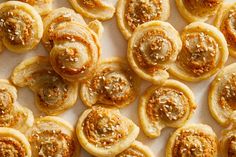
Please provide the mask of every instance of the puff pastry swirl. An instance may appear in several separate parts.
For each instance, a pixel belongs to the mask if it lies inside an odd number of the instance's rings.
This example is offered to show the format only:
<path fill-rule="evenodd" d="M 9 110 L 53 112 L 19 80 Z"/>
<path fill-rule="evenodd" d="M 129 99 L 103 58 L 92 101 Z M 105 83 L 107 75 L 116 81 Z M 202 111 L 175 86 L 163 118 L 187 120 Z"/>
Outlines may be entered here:
<path fill-rule="evenodd" d="M 11 79 L 14 84 L 20 87 L 28 86 L 35 94 L 35 99 L 36 105 L 39 110 L 49 115 L 57 115 L 65 111 L 73 106 L 76 102 L 78 94 L 78 84 L 76 83 L 69 82 L 63 79 L 57 74 L 53 70 L 47 57 L 38 56 L 26 60 L 20 63 L 14 70 L 11 76 Z"/>
<path fill-rule="evenodd" d="M 169 23 L 160 21 L 153 21 L 142 24 L 137 28 L 129 40 L 128 44 L 127 57 L 132 69 L 142 78 L 151 82 L 155 84 L 159 84 L 166 80 L 169 76 L 168 72 L 166 71 L 176 59 L 178 54 L 182 47 L 182 43 L 178 33 Z"/>
<path fill-rule="evenodd" d="M 172 66 L 169 71 L 170 73 L 183 80 L 188 81 L 195 82 L 200 81 L 206 79 L 210 77 L 223 67 L 228 58 L 228 52 L 227 43 L 222 33 L 218 29 L 211 25 L 201 22 L 194 22 L 185 27 L 181 35 L 181 37 L 183 42 L 183 46 L 181 51 L 178 55 L 176 62 Z"/>

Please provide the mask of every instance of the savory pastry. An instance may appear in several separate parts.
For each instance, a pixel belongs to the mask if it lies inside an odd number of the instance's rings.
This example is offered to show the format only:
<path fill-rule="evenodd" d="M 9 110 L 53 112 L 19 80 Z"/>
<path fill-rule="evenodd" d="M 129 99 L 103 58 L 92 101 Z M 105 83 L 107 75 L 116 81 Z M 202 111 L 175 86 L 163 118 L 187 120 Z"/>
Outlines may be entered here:
<path fill-rule="evenodd" d="M 80 97 L 84 104 L 90 107 L 98 103 L 102 103 L 102 104 L 114 106 L 120 108 L 125 106 L 133 102 L 136 98 L 138 94 L 139 90 L 140 80 L 134 72 L 130 68 L 127 62 L 122 58 L 110 58 L 112 59 L 107 59 L 101 62 L 101 63 L 97 68 L 96 72 L 93 77 L 88 80 L 84 83 L 81 84 L 80 89 Z"/>
<path fill-rule="evenodd" d="M 111 4 L 109 4 L 103 0 L 69 0 L 69 1 L 74 9 L 79 13 L 84 16 L 88 18 L 96 19 L 101 20 L 108 20 L 112 18 L 115 12 L 115 7 Z"/>
<path fill-rule="evenodd" d="M 135 140 L 139 133 L 139 129 L 132 121 L 125 117 L 120 114 L 119 110 L 110 108 L 105 108 L 97 106 L 92 108 L 85 110 L 79 119 L 76 130 L 77 136 L 82 147 L 91 154 L 95 156 L 102 157 L 113 157 L 117 155 L 129 147 Z"/>
<path fill-rule="evenodd" d="M 11 51 L 17 53 L 24 53 L 30 50 L 31 50 L 37 46 L 41 39 L 43 34 L 43 25 L 42 20 L 40 16 L 36 10 L 31 6 L 28 4 L 22 2 L 14 1 L 7 1 L 9 2 L 4 2 L 0 4 L 0 36 L 2 41 L 4 46 Z"/>
<path fill-rule="evenodd" d="M 219 8 L 223 3 L 224 0 L 176 0 L 176 4 L 179 11 L 182 16 L 189 22 L 202 21 L 202 22 L 207 21 L 209 17 L 215 15 Z"/>
<path fill-rule="evenodd" d="M 15 87 L 8 82 L 10 81 L 0 79 L 0 127 L 8 127 L 16 129 L 22 131 L 20 132 L 24 132 L 33 125 L 34 119 L 34 117 L 31 111 L 28 109 L 17 104 L 19 103 L 16 102 L 17 96 L 17 91 Z"/>
<path fill-rule="evenodd" d="M 208 100 L 209 108 L 212 115 L 216 121 L 222 125 L 228 125 L 230 121 L 230 118 L 232 115 L 236 110 L 236 105 L 235 107 L 236 99 L 236 63 L 235 63 L 225 67 L 224 69 L 220 71 L 211 84 L 209 91 Z"/>
<path fill-rule="evenodd" d="M 154 20 L 158 20 L 165 21 L 169 18 L 170 12 L 170 4 L 169 0 L 119 0 L 117 6 L 117 14 L 116 12 L 117 18 L 117 22 L 120 29 L 123 35 L 126 39 L 130 38 L 134 30 L 140 25 L 146 22 L 148 22 Z"/>
<path fill-rule="evenodd" d="M 196 108 L 196 104 L 193 92 L 184 84 L 180 82 L 173 80 L 166 80 L 165 83 L 159 86 L 152 86 L 147 89 L 144 94 L 140 99 L 139 104 L 139 118 L 141 127 L 145 134 L 151 138 L 155 138 L 160 136 L 162 129 L 166 127 L 172 127 L 177 128 L 183 126 L 191 117 L 193 113 Z"/>
<path fill-rule="evenodd" d="M 74 131 L 74 129 L 69 123 L 58 117 L 54 117 L 48 116 L 46 117 L 38 118 L 34 124 L 34 126 L 26 132 L 26 136 L 27 136 L 31 146 L 32 154 L 33 157 L 79 157 L 80 147 L 77 141 Z"/>
<path fill-rule="evenodd" d="M 152 21 L 143 24 L 138 27 L 137 28 L 129 40 L 128 44 L 127 57 L 132 69 L 142 78 L 151 82 L 155 84 L 160 84 L 164 82 L 169 76 L 168 72 L 166 71 L 176 59 L 178 54 L 182 47 L 182 43 L 178 33 L 170 24 L 166 22 L 156 21 Z"/>
<path fill-rule="evenodd" d="M 22 87 L 28 86 L 35 94 L 35 99 L 36 105 L 39 110 L 49 115 L 57 115 L 65 111 L 73 106 L 76 102 L 78 94 L 78 84 L 76 83 L 69 82 L 63 79 L 57 74 L 53 70 L 47 57 L 37 56 L 39 57 L 34 57 L 26 60 L 20 63 L 14 70 L 11 77 L 12 82 L 17 86 Z"/>
<path fill-rule="evenodd" d="M 216 18 L 214 22 L 215 26 L 220 29 L 220 30 L 224 35 L 227 41 L 227 42 L 229 49 L 230 54 L 232 57 L 236 57 L 236 36 L 235 29 L 236 11 L 236 3 L 232 3 L 234 4 L 224 4 L 218 12 Z"/>
<path fill-rule="evenodd" d="M 169 71 L 170 73 L 174 75 L 180 79 L 187 81 L 195 82 L 200 81 L 206 79 L 210 77 L 223 67 L 228 58 L 228 50 L 226 41 L 222 33 L 218 29 L 211 25 L 201 22 L 195 22 L 185 27 L 181 35 L 182 40 L 183 42 L 183 46 L 181 51 L 178 55 L 176 62 L 172 66 Z"/>
<path fill-rule="evenodd" d="M 31 154 L 30 145 L 28 141 L 24 135 L 20 132 L 14 129 L 4 127 L 0 127 L 0 156 L 3 157 L 29 157 L 33 156 Z"/>
<path fill-rule="evenodd" d="M 217 139 L 216 135 L 210 126 L 201 124 L 194 124 L 190 125 L 187 125 L 183 127 L 176 130 L 170 137 L 166 147 L 166 157 L 217 157 Z"/>

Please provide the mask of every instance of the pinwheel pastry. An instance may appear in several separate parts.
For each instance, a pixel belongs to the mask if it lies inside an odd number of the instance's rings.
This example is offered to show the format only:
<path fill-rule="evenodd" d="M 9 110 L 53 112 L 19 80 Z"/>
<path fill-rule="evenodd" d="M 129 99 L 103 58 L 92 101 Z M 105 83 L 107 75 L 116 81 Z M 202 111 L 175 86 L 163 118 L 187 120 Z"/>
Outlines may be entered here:
<path fill-rule="evenodd" d="M 206 79 L 210 77 L 223 67 L 228 58 L 228 52 L 227 43 L 222 33 L 218 29 L 211 25 L 201 22 L 195 22 L 185 27 L 182 33 L 181 37 L 183 42 L 183 46 L 181 51 L 178 55 L 176 62 L 172 66 L 169 71 L 169 72 L 177 77 L 186 81 L 197 82 Z"/>
<path fill-rule="evenodd" d="M 132 121 L 125 117 L 120 114 L 119 110 L 110 108 L 105 108 L 96 106 L 89 109 L 85 110 L 79 119 L 76 130 L 77 136 L 82 147 L 91 154 L 95 156 L 102 157 L 113 157 L 117 155 L 129 147 L 135 140 L 139 133 L 139 129 Z"/>
<path fill-rule="evenodd" d="M 117 14 L 116 12 L 117 18 L 117 22 L 120 29 L 123 35 L 126 39 L 129 39 L 136 28 L 137 27 L 142 24 L 153 20 L 158 20 L 165 21 L 169 18 L 170 12 L 170 4 L 169 0 L 119 0 L 117 6 Z"/>
<path fill-rule="evenodd" d="M 180 13 L 188 22 L 201 21 L 203 22 L 208 20 L 209 17 L 215 15 L 218 10 L 223 3 L 224 0 L 176 0 L 177 7 Z"/>
<path fill-rule="evenodd" d="M 101 103 L 107 105 L 111 105 L 120 108 L 132 103 L 135 99 L 138 93 L 140 82 L 140 80 L 134 72 L 130 68 L 127 62 L 122 58 L 110 58 L 112 59 L 107 59 L 101 62 L 101 63 L 98 67 L 96 72 L 94 76 L 84 83 L 81 84 L 80 89 L 80 97 L 85 105 L 91 107 L 97 103 Z"/>
<path fill-rule="evenodd" d="M 217 139 L 216 135 L 210 126 L 201 124 L 191 124 L 193 125 L 188 125 L 178 129 L 173 133 L 169 139 L 169 140 L 166 147 L 166 157 L 217 157 Z"/>
<path fill-rule="evenodd" d="M 224 35 L 226 39 L 228 44 L 229 50 L 231 56 L 236 57 L 236 30 L 234 26 L 235 26 L 236 14 L 236 3 L 232 3 L 234 4 L 224 4 L 218 12 L 215 20 L 214 23 L 217 28 L 219 28 Z"/>
<path fill-rule="evenodd" d="M 77 157 L 79 156 L 80 148 L 74 132 L 74 129 L 69 123 L 58 117 L 54 117 L 48 116 L 46 117 L 38 118 L 35 123 L 33 127 L 26 132 L 26 136 L 27 136 L 31 146 L 32 154 L 33 157 Z"/>
<path fill-rule="evenodd" d="M 0 79 L 0 127 L 10 127 L 22 131 L 20 132 L 25 132 L 27 129 L 33 125 L 34 119 L 32 112 L 28 109 L 17 104 L 19 103 L 16 102 L 17 96 L 17 91 L 15 87 L 8 82 L 10 81 Z"/>
<path fill-rule="evenodd" d="M 77 93 L 78 88 L 78 84 L 76 83 L 69 82 L 63 79 L 57 74 L 53 70 L 47 57 L 37 56 L 39 57 L 34 57 L 26 60 L 20 63 L 14 70 L 11 77 L 12 82 L 19 87 L 23 87 L 28 86 L 35 94 L 35 99 L 36 105 L 39 109 L 41 111 L 49 115 L 57 115 L 65 111 L 70 108 L 76 103 L 78 92 Z"/>
<path fill-rule="evenodd" d="M 42 37 L 43 33 L 43 24 L 40 16 L 36 10 L 33 7 L 28 4 L 22 2 L 14 1 L 7 1 L 9 2 L 4 2 L 0 4 L 0 36 L 2 41 L 4 46 L 11 51 L 17 53 L 24 53 L 36 47 L 40 41 Z"/>
<path fill-rule="evenodd" d="M 187 86 L 180 82 L 173 80 L 166 80 L 165 83 L 159 86 L 152 86 L 147 89 L 144 94 L 140 99 L 139 104 L 139 118 L 141 125 L 141 127 L 145 134 L 150 137 L 153 138 L 160 136 L 161 130 L 166 127 L 172 127 L 177 128 L 183 126 L 189 119 L 193 113 L 196 107 L 195 99 L 193 93 Z"/>
<path fill-rule="evenodd" d="M 214 117 L 216 121 L 222 125 L 228 125 L 230 121 L 231 120 L 229 120 L 233 113 L 235 113 L 236 109 L 235 102 L 236 104 L 236 63 L 229 65 L 222 70 L 220 71 L 211 84 L 209 91 L 208 100 L 209 108 L 213 117 Z"/>
<path fill-rule="evenodd" d="M 178 33 L 170 24 L 166 22 L 156 21 L 152 21 L 143 24 L 138 27 L 137 28 L 129 40 L 128 44 L 127 57 L 132 69 L 142 78 L 151 82 L 155 84 L 159 84 L 166 80 L 169 76 L 168 72 L 166 71 L 176 59 L 178 54 L 182 47 L 182 43 Z"/>
<path fill-rule="evenodd" d="M 79 13 L 84 16 L 88 18 L 96 19 L 101 20 L 108 20 L 112 18 L 115 12 L 115 7 L 111 4 L 107 2 L 109 1 L 101 0 L 69 0 L 69 1 L 74 9 Z"/>

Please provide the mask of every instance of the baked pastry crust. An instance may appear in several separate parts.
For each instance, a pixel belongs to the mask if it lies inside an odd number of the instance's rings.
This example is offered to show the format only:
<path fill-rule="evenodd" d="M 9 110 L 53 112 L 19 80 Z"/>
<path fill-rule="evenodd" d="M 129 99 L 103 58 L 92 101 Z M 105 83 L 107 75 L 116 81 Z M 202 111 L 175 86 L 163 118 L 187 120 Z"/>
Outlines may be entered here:
<path fill-rule="evenodd" d="M 222 33 L 215 27 L 205 23 L 201 22 L 194 22 L 185 27 L 181 35 L 182 40 L 183 42 L 183 46 L 181 51 L 178 55 L 176 62 L 170 68 L 169 72 L 180 79 L 187 81 L 193 82 L 197 82 L 206 79 L 210 77 L 223 67 L 228 58 L 228 50 L 226 41 Z"/>
<path fill-rule="evenodd" d="M 28 4 L 22 2 L 14 1 L 7 1 L 9 2 L 4 2 L 0 4 L 0 33 L 1 41 L 6 48 L 13 52 L 18 53 L 24 53 L 29 51 L 36 47 L 40 41 L 42 37 L 43 33 L 43 24 L 40 16 L 36 10 L 31 6 Z"/>
<path fill-rule="evenodd" d="M 129 147 L 135 140 L 139 133 L 139 129 L 132 121 L 125 117 L 120 114 L 119 110 L 111 108 L 105 108 L 96 106 L 83 112 L 78 121 L 76 129 L 76 133 L 80 143 L 83 148 L 91 154 L 98 157 L 114 157 Z"/>
<path fill-rule="evenodd" d="M 138 111 L 141 128 L 148 137 L 153 138 L 160 136 L 162 128 L 169 127 L 178 128 L 184 125 L 191 117 L 193 113 L 196 108 L 196 104 L 194 95 L 190 88 L 184 84 L 178 81 L 172 80 L 166 80 L 163 85 L 155 86 L 150 86 L 140 98 L 139 103 Z"/>
<path fill-rule="evenodd" d="M 63 79 L 57 74 L 53 70 L 50 64 L 48 57 L 38 56 L 26 60 L 20 63 L 14 70 L 11 76 L 11 80 L 16 86 L 23 87 L 28 86 L 35 94 L 35 103 L 39 110 L 49 115 L 57 115 L 63 112 L 72 107 L 76 103 L 78 95 L 78 84 L 74 82 L 69 82 Z"/>
<path fill-rule="evenodd" d="M 124 58 L 120 58 L 116 57 L 117 58 L 112 58 L 103 60 L 97 68 L 96 72 L 93 77 L 88 80 L 80 85 L 80 97 L 84 104 L 90 107 L 98 103 L 101 103 L 105 105 L 109 105 L 121 108 L 133 102 L 137 97 L 141 80 L 137 76 L 130 68 L 128 64 Z"/>
<path fill-rule="evenodd" d="M 34 157 L 50 157 L 48 156 L 54 157 L 58 156 L 65 157 L 77 157 L 79 156 L 80 148 L 74 132 L 74 129 L 69 123 L 62 119 L 58 117 L 48 116 L 44 117 L 43 117 L 36 119 L 36 121 L 33 127 L 26 132 L 26 135 L 31 145 L 32 155 Z"/>
<path fill-rule="evenodd" d="M 170 4 L 169 0 L 123 0 L 119 0 L 117 6 L 117 13 L 116 11 L 117 19 L 117 23 L 120 30 L 124 37 L 128 40 L 131 36 L 134 30 L 140 25 L 147 22 L 154 20 L 158 20 L 165 21 L 169 18 L 170 14 Z"/>
<path fill-rule="evenodd" d="M 223 0 L 175 0 L 178 9 L 183 18 L 189 22 L 189 23 L 197 21 L 199 21 L 203 22 L 208 20 L 209 18 L 210 17 L 216 14 L 218 10 L 223 3 Z"/>
<path fill-rule="evenodd" d="M 176 59 L 178 54 L 182 47 L 182 43 L 178 33 L 169 23 L 160 21 L 153 21 L 142 24 L 138 27 L 134 32 L 128 43 L 127 57 L 131 67 L 140 77 L 155 84 L 160 84 L 164 82 L 169 76 L 168 72 L 166 71 Z"/>
<path fill-rule="evenodd" d="M 190 124 L 192 125 L 187 125 L 183 127 L 176 130 L 170 137 L 166 147 L 166 157 L 170 157 L 195 156 L 216 157 L 217 157 L 217 137 L 216 135 L 210 126 L 201 124 Z"/>

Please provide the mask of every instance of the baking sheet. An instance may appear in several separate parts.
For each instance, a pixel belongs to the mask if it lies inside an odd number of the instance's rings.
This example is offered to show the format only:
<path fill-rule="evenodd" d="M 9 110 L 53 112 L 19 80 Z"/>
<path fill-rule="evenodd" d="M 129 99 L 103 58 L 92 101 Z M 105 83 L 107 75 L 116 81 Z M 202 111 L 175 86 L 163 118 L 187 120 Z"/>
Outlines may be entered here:
<path fill-rule="evenodd" d="M 202 123 L 210 125 L 214 130 L 220 138 L 220 133 L 222 129 L 215 121 L 211 116 L 208 109 L 207 99 L 208 91 L 208 87 L 211 81 L 214 77 L 214 76 L 210 79 L 197 83 L 188 83 L 181 81 L 187 84 L 193 91 L 195 95 L 198 106 L 190 121 L 187 123 Z M 127 41 L 123 37 L 118 28 L 116 22 L 116 17 L 110 20 L 102 23 L 105 30 L 101 39 L 102 49 L 102 58 L 107 58 L 117 56 L 125 57 L 126 55 Z M 10 75 L 15 66 L 25 59 L 33 56 L 40 55 L 48 55 L 48 54 L 41 44 L 37 48 L 31 52 L 24 54 L 16 54 L 6 51 L 0 54 L 0 79 L 8 79 Z M 165 146 L 169 136 L 175 130 L 173 129 L 167 128 L 162 131 L 161 136 L 155 139 L 151 139 L 145 136 L 141 130 L 137 140 L 142 142 L 150 147 L 154 153 L 156 157 L 165 157 Z M 22 105 L 26 106 L 34 112 L 35 116 L 41 116 L 34 104 L 34 97 L 32 92 L 27 88 L 20 88 L 18 91 L 18 102 Z M 75 125 L 77 120 L 79 116 L 86 108 L 79 99 L 75 106 L 60 116 L 71 123 L 71 124 Z M 171 15 L 168 21 L 180 32 L 187 24 L 178 12 L 174 0 L 170 0 L 171 6 Z M 128 106 L 121 110 L 121 114 L 125 115 L 131 119 L 138 125 L 137 106 L 138 102 L 137 99 L 134 103 Z M 65 0 L 54 0 L 53 8 L 64 7 L 70 7 L 69 3 Z M 140 93 L 142 93 L 146 87 L 151 85 L 147 82 L 143 81 L 142 89 Z M 82 149 L 80 157 L 89 157 L 91 156 Z M 230 57 L 227 63 L 228 64 L 236 61 Z M 226 0 L 226 2 L 236 2 L 235 0 Z M 116 3 L 117 0 L 112 0 L 112 3 Z M 5 1 L 4 0 L 0 0 L 0 3 Z M 209 23 L 212 23 L 210 19 Z"/>

